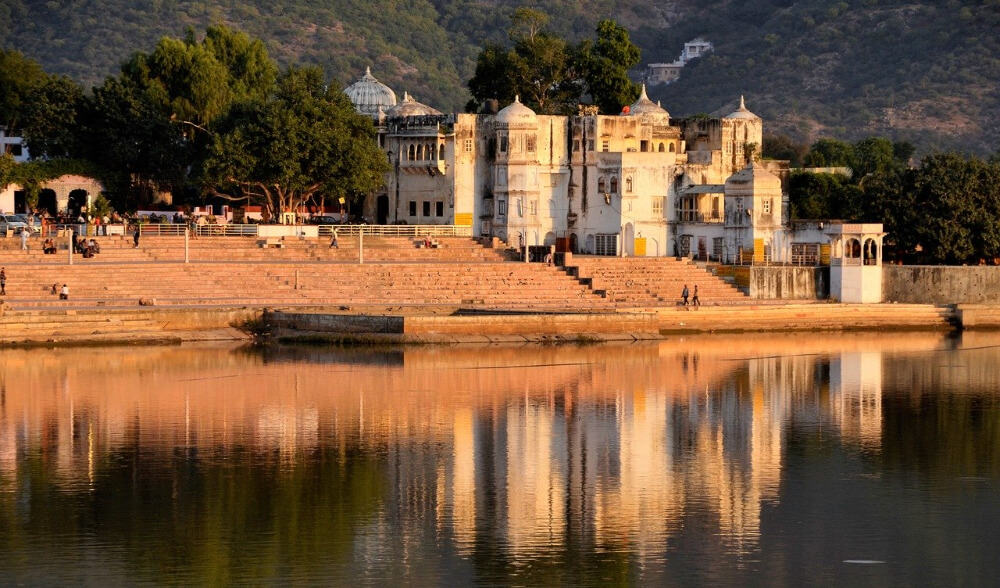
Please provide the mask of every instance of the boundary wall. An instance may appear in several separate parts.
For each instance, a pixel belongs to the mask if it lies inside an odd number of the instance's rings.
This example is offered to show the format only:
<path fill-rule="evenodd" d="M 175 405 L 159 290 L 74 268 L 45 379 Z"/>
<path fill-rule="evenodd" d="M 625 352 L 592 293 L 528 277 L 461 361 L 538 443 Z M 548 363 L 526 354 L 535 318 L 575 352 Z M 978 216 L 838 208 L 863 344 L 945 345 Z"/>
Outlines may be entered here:
<path fill-rule="evenodd" d="M 1000 304 L 1000 266 L 905 266 L 883 265 L 883 302 L 927 304 Z"/>

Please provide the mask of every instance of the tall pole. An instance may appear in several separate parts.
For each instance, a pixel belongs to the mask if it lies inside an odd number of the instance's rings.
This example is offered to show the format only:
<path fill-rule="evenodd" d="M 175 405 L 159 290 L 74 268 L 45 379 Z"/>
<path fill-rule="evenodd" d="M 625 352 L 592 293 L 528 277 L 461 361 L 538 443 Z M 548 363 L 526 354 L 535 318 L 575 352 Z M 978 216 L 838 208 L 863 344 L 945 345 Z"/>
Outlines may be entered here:
<path fill-rule="evenodd" d="M 69 265 L 73 265 L 73 233 L 71 229 L 68 233 L 68 261 Z"/>
<path fill-rule="evenodd" d="M 363 251 L 363 239 L 364 225 L 360 225 L 359 228 L 359 264 L 364 264 Z"/>
<path fill-rule="evenodd" d="M 189 263 L 189 230 L 186 226 L 184 232 L 184 263 Z"/>

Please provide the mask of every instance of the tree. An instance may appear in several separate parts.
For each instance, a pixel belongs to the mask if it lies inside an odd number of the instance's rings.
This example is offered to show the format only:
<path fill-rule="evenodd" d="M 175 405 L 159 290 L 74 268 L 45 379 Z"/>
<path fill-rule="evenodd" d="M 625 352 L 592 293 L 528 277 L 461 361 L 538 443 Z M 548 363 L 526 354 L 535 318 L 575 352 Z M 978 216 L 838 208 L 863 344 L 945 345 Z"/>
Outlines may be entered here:
<path fill-rule="evenodd" d="M 640 50 L 630 39 L 628 31 L 612 20 L 601 20 L 596 27 L 597 40 L 594 44 L 586 40 L 578 50 L 580 63 L 580 67 L 587 90 L 595 104 L 599 106 L 601 112 L 607 114 L 616 114 L 621 111 L 623 106 L 629 105 L 639 97 L 640 87 L 629 79 L 627 71 L 640 62 Z"/>
<path fill-rule="evenodd" d="M 207 190 L 215 196 L 261 204 L 272 217 L 283 211 L 293 211 L 321 194 L 333 197 L 357 198 L 376 189 L 382 184 L 388 165 L 385 155 L 377 146 L 374 128 L 368 118 L 356 113 L 353 106 L 342 92 L 328 88 L 320 71 L 314 68 L 291 69 L 282 75 L 272 96 L 238 105 L 214 125 L 212 139 L 204 169 Z"/>
<path fill-rule="evenodd" d="M 767 159 L 788 160 L 790 167 L 796 168 L 802 166 L 803 159 L 808 150 L 808 146 L 804 144 L 795 142 L 789 137 L 785 135 L 765 135 L 763 141 L 762 156 Z"/>
<path fill-rule="evenodd" d="M 62 76 L 51 76 L 33 90 L 23 111 L 23 131 L 24 139 L 33 157 L 60 158 L 84 156 L 83 150 L 80 121 L 81 112 L 85 104 L 83 89 L 69 78 Z"/>
<path fill-rule="evenodd" d="M 495 98 L 506 103 L 519 94 L 523 103 L 543 114 L 574 114 L 582 96 L 588 92 L 604 113 L 618 113 L 623 105 L 629 104 L 639 96 L 639 88 L 627 76 L 628 69 L 639 62 L 639 49 L 630 41 L 628 32 L 613 21 L 603 19 L 596 28 L 597 40 L 574 45 L 547 30 L 548 16 L 534 9 L 521 8 L 516 10 L 508 34 L 509 45 L 487 43 L 478 55 L 475 74 L 467 83 L 473 98 L 465 108 L 474 112 L 486 99 Z"/>
<path fill-rule="evenodd" d="M 123 65 L 120 76 L 107 79 L 88 102 L 86 116 L 88 149 L 104 168 L 115 171 L 110 187 L 117 193 L 129 195 L 128 207 L 140 200 L 148 200 L 157 191 L 175 191 L 192 185 L 211 141 L 211 126 L 235 104 L 261 100 L 273 92 L 277 69 L 260 41 L 221 25 L 208 28 L 205 37 L 199 43 L 190 29 L 185 39 L 162 38 L 150 54 L 136 53 Z"/>
<path fill-rule="evenodd" d="M 889 172 L 895 167 L 897 160 L 895 156 L 893 144 L 887 139 L 880 137 L 870 137 L 856 142 L 853 147 L 853 157 L 850 165 L 856 178 L 860 179 L 870 174 L 883 173 Z"/>
<path fill-rule="evenodd" d="M 30 102 L 29 97 L 35 90 L 45 82 L 47 76 L 38 63 L 25 57 L 21 53 L 11 50 L 0 50 L 0 126 L 10 134 L 19 134 L 25 107 Z"/>
<path fill-rule="evenodd" d="M 811 146 L 809 152 L 804 156 L 803 165 L 806 167 L 848 167 L 854 162 L 854 149 L 851 144 L 833 139 L 820 139 Z"/>

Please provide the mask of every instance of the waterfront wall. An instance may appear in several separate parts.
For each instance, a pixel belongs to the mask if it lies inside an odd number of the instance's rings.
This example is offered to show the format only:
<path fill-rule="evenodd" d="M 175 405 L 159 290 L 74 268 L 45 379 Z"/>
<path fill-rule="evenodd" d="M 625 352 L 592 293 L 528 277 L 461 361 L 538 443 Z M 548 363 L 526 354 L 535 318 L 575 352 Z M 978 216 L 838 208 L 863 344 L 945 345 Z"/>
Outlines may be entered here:
<path fill-rule="evenodd" d="M 931 304 L 955 304 L 959 303 L 996 304 L 1000 303 L 1000 267 L 994 266 L 904 266 L 884 265 L 883 270 L 883 301 L 888 302 Z"/>
<path fill-rule="evenodd" d="M 830 298 L 830 267 L 790 267 L 784 266 L 758 267 L 749 267 L 748 285 L 750 298 L 761 299 L 809 300 Z"/>

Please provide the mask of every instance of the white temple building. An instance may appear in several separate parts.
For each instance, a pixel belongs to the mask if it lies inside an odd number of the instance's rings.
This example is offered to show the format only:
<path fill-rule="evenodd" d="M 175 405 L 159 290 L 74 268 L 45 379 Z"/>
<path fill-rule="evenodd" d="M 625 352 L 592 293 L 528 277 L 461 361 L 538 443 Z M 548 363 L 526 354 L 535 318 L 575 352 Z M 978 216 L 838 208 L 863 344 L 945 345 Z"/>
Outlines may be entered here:
<path fill-rule="evenodd" d="M 450 224 L 469 227 L 473 237 L 496 237 L 512 246 L 554 245 L 560 250 L 600 255 L 687 256 L 730 263 L 749 260 L 783 262 L 829 254 L 829 238 L 821 223 L 790 223 L 781 177 L 787 173 L 787 161 L 758 161 L 763 135 L 762 119 L 748 109 L 742 96 L 732 113 L 720 118 L 698 117 L 676 120 L 660 105 L 649 100 L 644 85 L 639 99 L 618 115 L 553 116 L 537 114 L 518 99 L 501 109 L 475 114 L 444 114 L 406 94 L 398 104 L 394 92 L 367 72 L 345 91 L 361 113 L 371 116 L 378 129 L 379 145 L 386 151 L 391 167 L 384 189 L 366 199 L 364 215 L 380 224 Z"/>

